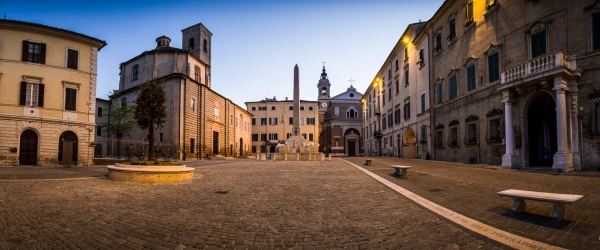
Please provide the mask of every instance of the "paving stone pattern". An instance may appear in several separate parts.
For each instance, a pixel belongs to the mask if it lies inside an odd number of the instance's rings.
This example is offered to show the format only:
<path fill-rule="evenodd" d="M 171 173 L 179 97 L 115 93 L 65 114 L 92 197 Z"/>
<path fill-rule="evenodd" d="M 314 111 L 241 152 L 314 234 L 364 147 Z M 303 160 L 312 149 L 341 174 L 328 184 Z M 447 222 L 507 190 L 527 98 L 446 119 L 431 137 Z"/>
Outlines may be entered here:
<path fill-rule="evenodd" d="M 187 162 L 187 166 L 196 167 L 194 179 L 185 182 L 165 184 L 138 184 L 115 182 L 98 175 L 103 167 L 76 168 L 77 176 L 96 177 L 85 179 L 73 179 L 69 169 L 59 168 L 20 167 L 0 168 L 0 249 L 183 249 L 213 249 L 224 248 L 247 249 L 336 249 L 340 248 L 361 249 L 504 249 L 508 247 L 479 235 L 440 217 L 408 200 L 344 162 L 335 159 L 327 162 L 294 162 L 216 161 Z M 37 171 L 48 171 L 54 177 L 71 178 L 62 180 L 39 180 Z M 20 180 L 9 179 L 4 176 L 21 176 Z M 25 181 L 28 175 L 36 177 Z"/>
<path fill-rule="evenodd" d="M 370 157 L 373 161 L 371 166 L 363 166 L 364 158 L 344 158 L 380 176 L 429 200 L 461 214 L 489 225 L 524 237 L 553 245 L 571 249 L 600 249 L 600 183 L 600 172 L 577 172 L 566 174 L 554 174 L 543 172 L 502 169 L 498 166 L 482 165 L 478 164 L 474 165 L 434 161 L 404 159 L 388 157 Z M 514 199 L 499 196 L 495 193 L 508 189 L 517 189 L 534 191 L 585 195 L 583 199 L 573 205 L 566 205 L 566 221 L 554 222 L 550 217 L 552 205 L 546 202 L 528 201 L 525 213 L 515 214 L 510 211 Z M 400 179 L 392 176 L 393 170 L 389 165 L 409 165 L 414 167 L 408 171 L 408 178 Z"/>

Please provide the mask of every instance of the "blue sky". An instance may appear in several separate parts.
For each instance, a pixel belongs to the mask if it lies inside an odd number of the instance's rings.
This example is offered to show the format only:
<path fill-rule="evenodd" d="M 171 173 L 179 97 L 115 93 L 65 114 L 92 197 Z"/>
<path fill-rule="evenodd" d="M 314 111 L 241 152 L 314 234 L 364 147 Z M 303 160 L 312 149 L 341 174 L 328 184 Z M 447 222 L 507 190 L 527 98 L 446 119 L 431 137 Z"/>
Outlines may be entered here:
<path fill-rule="evenodd" d="M 373 0 L 369 1 L 347 0 L 314 0 L 246 1 L 234 0 L 158 1 L 106 0 L 102 1 L 82 0 L 47 1 L 6 0 L 0 7 L 0 14 L 12 19 L 33 22 L 71 30 L 104 40 L 109 44 L 99 52 L 97 97 L 106 98 L 110 90 L 118 88 L 119 74 L 119 64 L 145 51 L 155 49 L 155 39 L 162 35 L 170 36 L 172 47 L 181 47 L 181 29 L 201 22 L 213 33 L 212 44 L 212 89 L 245 108 L 244 102 L 256 101 L 275 96 L 280 100 L 293 97 L 293 66 L 298 63 L 300 70 L 301 100 L 317 100 L 317 85 L 324 60 L 330 81 L 332 96 L 344 92 L 349 86 L 352 77 L 354 86 L 360 93 L 364 92 L 408 24 L 429 19 L 442 4 L 444 0 Z"/>

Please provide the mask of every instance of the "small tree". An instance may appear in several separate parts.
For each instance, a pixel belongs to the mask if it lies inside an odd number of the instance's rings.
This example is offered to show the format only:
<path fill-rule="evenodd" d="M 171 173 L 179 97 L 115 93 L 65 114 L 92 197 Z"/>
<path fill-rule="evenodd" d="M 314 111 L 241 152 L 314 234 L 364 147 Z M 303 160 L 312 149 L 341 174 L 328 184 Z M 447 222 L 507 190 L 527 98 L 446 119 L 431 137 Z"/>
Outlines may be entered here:
<path fill-rule="evenodd" d="M 117 157 L 120 157 L 121 145 L 121 141 L 124 136 L 129 135 L 137 123 L 132 119 L 133 115 L 134 107 L 128 106 L 118 106 L 116 100 L 119 94 L 111 94 L 109 97 L 111 105 L 109 113 L 109 122 L 101 126 L 108 131 L 109 135 L 114 134 L 117 139 Z"/>
<path fill-rule="evenodd" d="M 155 161 L 154 139 L 154 131 L 156 125 L 156 129 L 162 128 L 162 124 L 166 121 L 167 114 L 165 105 L 166 99 L 165 84 L 164 80 L 154 79 L 139 85 L 139 94 L 135 102 L 136 104 L 134 115 L 135 118 L 139 127 L 143 129 L 148 129 L 149 135 L 149 146 L 148 148 L 149 152 L 148 161 Z"/>

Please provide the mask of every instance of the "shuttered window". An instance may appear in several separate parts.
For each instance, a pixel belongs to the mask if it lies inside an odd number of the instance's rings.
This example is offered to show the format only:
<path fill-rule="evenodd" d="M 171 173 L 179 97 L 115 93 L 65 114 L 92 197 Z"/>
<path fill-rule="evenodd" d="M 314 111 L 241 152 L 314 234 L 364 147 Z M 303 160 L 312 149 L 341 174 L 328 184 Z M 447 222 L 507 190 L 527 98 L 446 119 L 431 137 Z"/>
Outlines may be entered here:
<path fill-rule="evenodd" d="M 475 65 L 472 65 L 467 68 L 467 91 L 470 91 L 476 88 L 475 69 Z"/>
<path fill-rule="evenodd" d="M 22 61 L 28 62 L 45 64 L 45 62 L 46 44 L 42 43 L 38 43 L 30 42 L 25 40 L 23 41 L 22 54 Z"/>
<path fill-rule="evenodd" d="M 452 76 L 449 80 L 449 99 L 453 99 L 457 97 L 457 81 L 456 76 Z"/>
<path fill-rule="evenodd" d="M 44 84 L 36 84 L 24 82 L 21 82 L 20 95 L 20 100 L 19 105 L 33 107 L 43 107 L 44 103 Z"/>
<path fill-rule="evenodd" d="M 70 88 L 66 88 L 65 91 L 65 110 L 76 111 L 76 98 L 77 90 L 75 89 Z"/>
<path fill-rule="evenodd" d="M 67 68 L 74 69 L 78 69 L 79 53 L 77 50 L 69 49 L 67 49 Z"/>

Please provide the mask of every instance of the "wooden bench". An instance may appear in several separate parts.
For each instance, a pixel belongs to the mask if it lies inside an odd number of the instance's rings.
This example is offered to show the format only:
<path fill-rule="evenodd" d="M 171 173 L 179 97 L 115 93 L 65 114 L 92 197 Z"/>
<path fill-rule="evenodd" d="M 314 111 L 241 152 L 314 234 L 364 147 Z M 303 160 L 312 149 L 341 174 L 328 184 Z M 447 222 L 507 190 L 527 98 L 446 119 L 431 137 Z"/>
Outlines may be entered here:
<path fill-rule="evenodd" d="M 370 159 L 366 159 L 366 161 L 364 165 L 371 165 L 372 160 Z"/>
<path fill-rule="evenodd" d="M 393 165 L 390 167 L 395 169 L 395 172 L 393 173 L 395 176 L 406 177 L 408 168 L 409 169 L 413 167 L 412 166 L 394 165 Z"/>
<path fill-rule="evenodd" d="M 564 194 L 539 192 L 510 189 L 496 193 L 500 196 L 510 197 L 516 199 L 511 209 L 511 211 L 516 213 L 520 213 L 524 211 L 526 206 L 524 200 L 534 200 L 539 201 L 550 202 L 553 204 L 553 208 L 551 216 L 554 220 L 559 221 L 564 220 L 565 211 L 564 204 L 572 204 L 578 201 L 584 197 L 582 195 Z"/>

